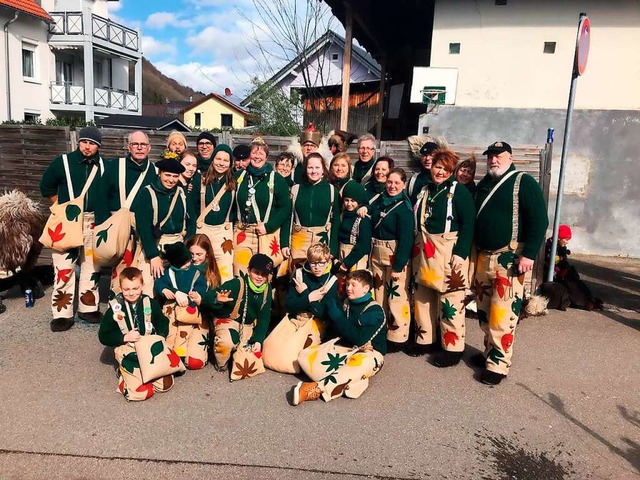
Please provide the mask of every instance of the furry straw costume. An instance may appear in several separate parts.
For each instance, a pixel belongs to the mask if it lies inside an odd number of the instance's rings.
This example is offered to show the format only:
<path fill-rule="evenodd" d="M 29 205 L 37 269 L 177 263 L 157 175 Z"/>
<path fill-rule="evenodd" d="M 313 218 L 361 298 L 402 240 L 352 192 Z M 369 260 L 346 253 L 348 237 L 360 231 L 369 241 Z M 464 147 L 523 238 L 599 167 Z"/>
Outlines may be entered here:
<path fill-rule="evenodd" d="M 0 196 L 0 244 L 2 248 L 0 252 L 0 290 L 7 290 L 17 283 L 21 286 L 22 291 L 32 289 L 36 298 L 41 298 L 44 294 L 42 284 L 28 273 L 34 268 L 43 247 L 38 240 L 46 222 L 46 217 L 40 209 L 39 203 L 30 199 L 23 193 L 17 190 L 13 190 Z"/>

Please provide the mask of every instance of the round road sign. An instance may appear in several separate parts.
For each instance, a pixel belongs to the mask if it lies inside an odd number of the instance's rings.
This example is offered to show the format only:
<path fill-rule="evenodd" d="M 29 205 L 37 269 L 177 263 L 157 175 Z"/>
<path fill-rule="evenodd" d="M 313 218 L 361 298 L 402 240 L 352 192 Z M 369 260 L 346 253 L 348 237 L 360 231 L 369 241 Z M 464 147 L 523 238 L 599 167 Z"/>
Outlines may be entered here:
<path fill-rule="evenodd" d="M 578 75 L 582 75 L 586 68 L 590 44 L 590 32 L 591 30 L 589 18 L 585 16 L 582 19 L 579 25 L 578 33 L 577 54 L 577 69 Z"/>

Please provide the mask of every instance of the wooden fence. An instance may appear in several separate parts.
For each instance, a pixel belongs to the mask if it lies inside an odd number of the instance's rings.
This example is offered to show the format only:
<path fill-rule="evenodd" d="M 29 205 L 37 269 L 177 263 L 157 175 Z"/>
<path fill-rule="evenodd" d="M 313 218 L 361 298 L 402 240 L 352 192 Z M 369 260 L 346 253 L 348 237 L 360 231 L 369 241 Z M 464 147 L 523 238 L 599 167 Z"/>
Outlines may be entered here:
<path fill-rule="evenodd" d="M 43 210 L 48 209 L 48 201 L 42 201 L 39 189 L 39 182 L 47 165 L 54 157 L 77 148 L 77 132 L 70 131 L 68 127 L 60 127 L 21 125 L 0 125 L 0 179 L 4 190 L 19 189 L 35 200 L 41 201 Z M 518 170 L 527 172 L 540 182 L 545 198 L 548 203 L 550 177 L 551 157 L 550 146 L 521 145 L 513 147 L 514 162 Z M 419 171 L 420 163 L 412 157 L 407 141 L 380 141 L 379 146 L 379 156 L 386 155 L 394 159 L 397 165 L 411 172 Z M 125 156 L 127 152 L 127 137 L 131 131 L 122 129 L 102 129 L 103 141 L 101 151 L 103 158 L 115 158 Z M 477 166 L 476 179 L 480 179 L 486 172 L 486 162 L 482 161 L 485 146 L 469 145 L 460 145 L 450 142 L 450 147 L 463 159 L 474 153 L 478 161 Z M 292 141 L 292 137 L 262 136 L 270 150 L 269 159 L 273 161 L 279 153 L 286 150 Z M 154 162 L 158 160 L 166 145 L 167 132 L 147 131 L 152 147 L 150 156 Z M 255 136 L 233 134 L 224 132 L 214 134 L 218 143 L 225 143 L 232 147 L 242 143 L 250 143 Z M 184 133 L 190 149 L 196 150 L 197 132 Z M 355 144 L 350 146 L 347 152 L 352 159 L 356 160 L 358 156 Z M 542 278 L 542 251 L 538 260 L 537 278 Z"/>

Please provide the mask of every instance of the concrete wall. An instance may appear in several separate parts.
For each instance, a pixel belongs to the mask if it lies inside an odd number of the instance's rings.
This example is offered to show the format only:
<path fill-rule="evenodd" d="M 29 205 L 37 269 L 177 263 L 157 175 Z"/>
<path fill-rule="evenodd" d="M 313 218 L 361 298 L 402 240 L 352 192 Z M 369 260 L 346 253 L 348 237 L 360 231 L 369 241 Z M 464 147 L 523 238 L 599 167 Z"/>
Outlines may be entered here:
<path fill-rule="evenodd" d="M 568 154 L 567 172 L 561 221 L 570 225 L 573 229 L 572 250 L 579 253 L 640 257 L 640 214 L 639 201 L 640 169 L 637 162 L 640 149 L 640 111 L 575 110 Z M 503 140 L 513 144 L 545 145 L 547 127 L 555 128 L 555 138 L 552 177 L 552 195 L 550 201 L 550 220 L 554 213 L 566 109 L 535 109 L 469 108 L 454 106 L 442 106 L 438 115 L 422 115 L 418 132 L 428 125 L 430 134 L 443 134 L 450 143 L 476 144 L 481 148 L 497 140 Z"/>
<path fill-rule="evenodd" d="M 54 63 L 47 42 L 47 25 L 42 21 L 24 14 L 20 14 L 17 21 L 9 25 L 9 68 L 11 87 L 11 114 L 12 120 L 23 121 L 25 112 L 39 114 L 42 121 L 53 116 L 49 109 L 49 81 L 51 77 L 55 78 Z M 4 32 L 0 31 L 0 122 L 8 119 L 8 115 L 6 92 L 6 70 L 5 41 Z M 35 54 L 35 79 L 27 79 L 23 78 L 22 61 L 22 52 L 23 42 L 36 45 Z M 13 18 L 10 10 L 3 9 L 0 15 L 0 24 L 4 25 L 9 20 Z"/>
<path fill-rule="evenodd" d="M 576 97 L 576 108 L 588 109 L 627 110 L 640 109 L 640 60 L 637 49 L 640 44 L 640 0 L 609 0 L 605 2 L 594 0 L 509 0 L 505 6 L 497 6 L 493 0 L 437 0 L 435 7 L 430 67 L 451 67 L 459 69 L 456 105 L 474 107 L 547 108 L 566 108 L 579 14 L 586 11 L 590 19 L 592 28 L 591 44 L 587 68 Z M 555 54 L 543 53 L 544 42 L 556 42 Z M 449 54 L 449 43 L 460 43 L 460 54 Z"/>

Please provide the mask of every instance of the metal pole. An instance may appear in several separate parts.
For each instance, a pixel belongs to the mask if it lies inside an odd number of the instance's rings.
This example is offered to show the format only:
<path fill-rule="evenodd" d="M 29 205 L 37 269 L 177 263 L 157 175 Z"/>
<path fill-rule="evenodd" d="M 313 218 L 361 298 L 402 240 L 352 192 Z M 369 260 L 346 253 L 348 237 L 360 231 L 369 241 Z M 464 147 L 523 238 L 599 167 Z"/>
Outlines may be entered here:
<path fill-rule="evenodd" d="M 576 46 L 572 73 L 572 77 L 564 132 L 557 195 L 554 217 L 554 221 L 551 252 L 549 266 L 546 278 L 547 282 L 552 282 L 554 276 L 555 256 L 558 240 L 558 234 L 560 222 L 560 216 L 562 205 L 567 154 L 569 145 L 573 112 L 578 76 L 577 66 L 578 60 L 578 37 L 576 37 Z M 579 26 L 584 16 L 586 18 L 586 13 L 581 13 L 579 19 Z"/>

